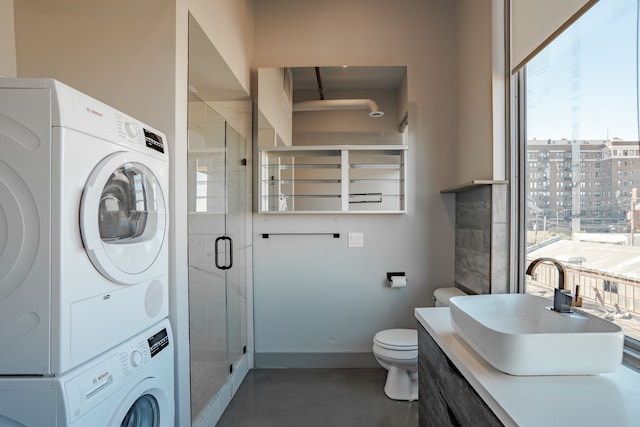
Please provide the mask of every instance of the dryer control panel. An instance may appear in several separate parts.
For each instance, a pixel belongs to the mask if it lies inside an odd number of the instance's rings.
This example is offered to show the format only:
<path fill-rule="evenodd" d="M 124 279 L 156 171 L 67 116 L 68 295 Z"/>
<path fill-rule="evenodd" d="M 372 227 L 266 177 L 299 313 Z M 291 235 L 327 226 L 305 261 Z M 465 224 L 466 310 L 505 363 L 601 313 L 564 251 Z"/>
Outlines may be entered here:
<path fill-rule="evenodd" d="M 157 131 L 152 129 L 133 119 L 121 113 L 114 113 L 115 119 L 119 137 L 133 145 L 133 147 L 141 151 L 153 150 L 161 154 L 165 154 L 165 139 L 163 135 Z"/>

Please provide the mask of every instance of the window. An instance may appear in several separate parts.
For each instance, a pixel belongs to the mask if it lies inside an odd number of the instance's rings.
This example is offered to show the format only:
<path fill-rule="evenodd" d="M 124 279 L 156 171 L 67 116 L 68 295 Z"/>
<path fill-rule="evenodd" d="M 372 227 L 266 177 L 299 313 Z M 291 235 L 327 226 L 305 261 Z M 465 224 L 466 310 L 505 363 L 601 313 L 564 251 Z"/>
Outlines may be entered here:
<path fill-rule="evenodd" d="M 640 334 L 640 200 L 635 182 L 622 178 L 637 174 L 638 163 L 627 159 L 639 153 L 640 123 L 638 112 L 638 4 L 639 0 L 601 0 L 536 56 L 520 71 L 521 91 L 526 111 L 519 125 L 524 127 L 523 153 L 541 150 L 548 141 L 554 141 L 563 150 L 548 160 L 538 159 L 540 169 L 563 170 L 552 175 L 551 186 L 567 191 L 557 191 L 555 203 L 542 204 L 541 195 L 528 190 L 523 202 L 526 206 L 523 221 L 527 247 L 525 264 L 538 257 L 550 257 L 563 261 L 567 269 L 567 287 L 574 293 L 578 287 L 583 299 L 583 309 L 619 324 L 624 328 L 629 346 L 639 345 Z M 538 265 L 536 280 L 526 277 L 524 292 L 551 298 L 558 281 L 554 266 Z M 587 171 L 591 164 L 583 159 L 600 159 L 596 165 L 600 172 L 593 174 Z M 526 180 L 522 188 L 531 188 L 529 174 L 520 174 Z M 584 191 L 596 187 L 596 192 Z"/>

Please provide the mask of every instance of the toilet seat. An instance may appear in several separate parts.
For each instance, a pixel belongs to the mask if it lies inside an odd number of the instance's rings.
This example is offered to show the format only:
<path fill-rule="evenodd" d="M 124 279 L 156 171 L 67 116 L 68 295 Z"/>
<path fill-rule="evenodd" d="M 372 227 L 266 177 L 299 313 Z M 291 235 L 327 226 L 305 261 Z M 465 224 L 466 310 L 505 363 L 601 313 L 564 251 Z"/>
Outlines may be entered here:
<path fill-rule="evenodd" d="M 413 329 L 391 329 L 385 330 L 376 333 L 373 340 L 376 345 L 382 348 L 389 350 L 401 352 L 406 351 L 411 352 L 417 350 L 418 346 L 417 330 Z"/>
<path fill-rule="evenodd" d="M 374 355 L 381 357 L 389 361 L 404 361 L 417 360 L 418 354 L 418 349 L 402 350 L 401 351 L 389 349 L 382 347 L 378 344 L 374 342 L 373 349 Z"/>

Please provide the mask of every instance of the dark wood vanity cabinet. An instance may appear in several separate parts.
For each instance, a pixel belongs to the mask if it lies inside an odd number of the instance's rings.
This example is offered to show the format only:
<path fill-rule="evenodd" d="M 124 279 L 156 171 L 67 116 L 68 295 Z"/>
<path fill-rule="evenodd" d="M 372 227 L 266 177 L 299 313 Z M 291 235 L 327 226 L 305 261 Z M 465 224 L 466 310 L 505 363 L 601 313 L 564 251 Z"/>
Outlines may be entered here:
<path fill-rule="evenodd" d="M 477 427 L 504 426 L 450 360 L 421 325 L 418 325 L 419 345 L 419 423 L 420 427 L 472 426 Z"/>

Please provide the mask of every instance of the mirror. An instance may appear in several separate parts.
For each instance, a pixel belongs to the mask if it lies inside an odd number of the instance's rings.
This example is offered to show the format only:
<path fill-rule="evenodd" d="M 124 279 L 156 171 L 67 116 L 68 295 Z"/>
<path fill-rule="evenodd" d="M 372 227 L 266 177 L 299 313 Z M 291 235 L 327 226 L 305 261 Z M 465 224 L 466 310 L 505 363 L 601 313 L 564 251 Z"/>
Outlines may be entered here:
<path fill-rule="evenodd" d="M 405 213 L 405 169 L 408 105 L 406 67 L 396 67 L 325 67 L 261 68 L 258 73 L 258 142 L 260 162 L 259 179 L 261 213 Z"/>
<path fill-rule="evenodd" d="M 407 70 L 405 66 L 357 67 L 304 67 L 260 68 L 258 74 L 258 143 L 259 147 L 338 145 L 403 145 L 402 132 L 407 122 Z"/>

